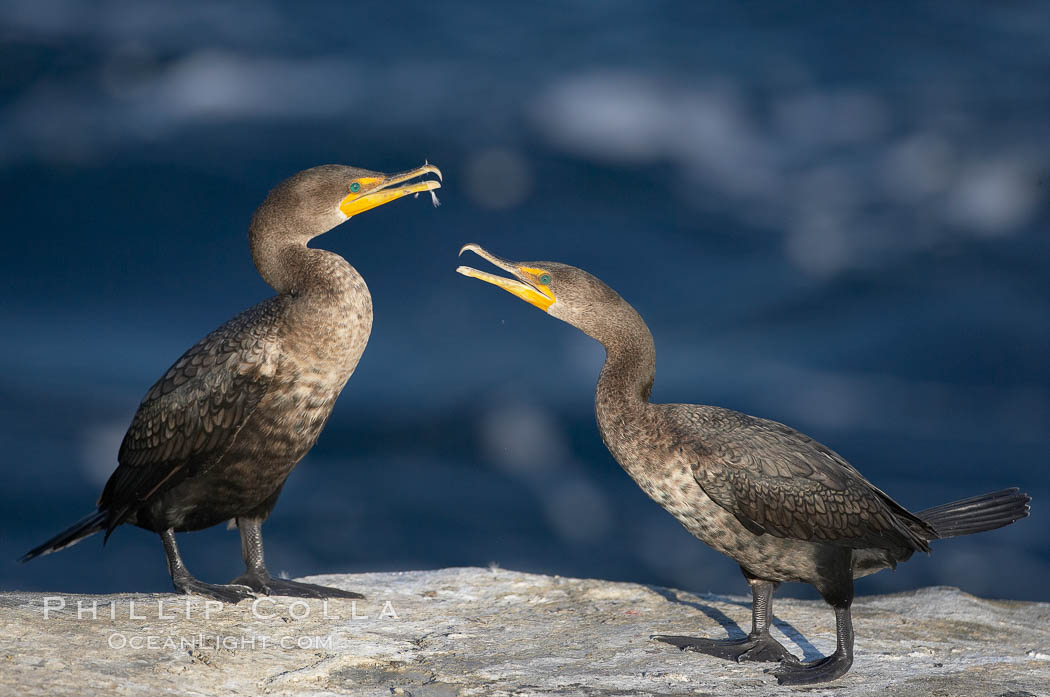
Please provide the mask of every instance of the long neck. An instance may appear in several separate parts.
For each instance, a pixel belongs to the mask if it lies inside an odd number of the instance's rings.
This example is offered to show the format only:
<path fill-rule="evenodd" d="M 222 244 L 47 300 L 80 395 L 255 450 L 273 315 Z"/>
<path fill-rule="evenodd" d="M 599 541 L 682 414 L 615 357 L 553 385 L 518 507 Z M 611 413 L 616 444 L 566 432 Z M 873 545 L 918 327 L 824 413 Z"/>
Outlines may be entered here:
<path fill-rule="evenodd" d="M 271 253 L 258 254 L 253 246 L 253 260 L 258 271 L 265 281 L 279 293 L 297 297 L 319 295 L 340 295 L 355 290 L 360 278 L 359 274 L 343 257 L 325 250 L 308 247 L 304 244 L 287 244 L 277 248 Z"/>
<path fill-rule="evenodd" d="M 258 222 L 261 216 L 257 215 L 250 231 L 250 246 L 253 261 L 261 277 L 277 292 L 294 294 L 301 291 L 307 280 L 310 263 L 307 245 L 308 237 L 286 235 L 267 224 Z"/>
<path fill-rule="evenodd" d="M 309 229 L 303 221 L 293 216 L 281 214 L 274 203 L 268 199 L 258 210 L 253 218 L 249 232 L 250 244 L 253 261 L 262 278 L 278 293 L 299 296 L 318 291 L 341 291 L 347 280 L 344 267 L 350 266 L 340 256 L 322 250 L 309 248 L 307 244 L 312 238 L 323 232 Z"/>
<path fill-rule="evenodd" d="M 307 243 L 312 236 L 307 234 L 295 234 L 276 227 L 272 221 L 275 216 L 261 216 L 257 214 L 250 230 L 251 252 L 256 268 L 264 280 L 280 294 L 290 298 L 302 322 L 312 316 L 325 314 L 330 308 L 340 308 L 342 313 L 353 315 L 365 331 L 370 328 L 372 311 L 370 294 L 362 277 L 344 258 L 331 252 L 308 247 Z"/>
<path fill-rule="evenodd" d="M 304 244 L 286 244 L 271 253 L 252 245 L 253 258 L 261 275 L 278 292 L 284 311 L 282 322 L 282 351 L 290 360 L 296 358 L 313 373 L 332 376 L 340 388 L 353 371 L 368 341 L 373 319 L 371 296 L 362 276 L 341 256 L 322 249 L 309 248 Z"/>
<path fill-rule="evenodd" d="M 603 316 L 601 324 L 590 329 L 587 333 L 600 342 L 606 350 L 606 359 L 599 378 L 596 391 L 596 408 L 600 422 L 605 418 L 615 418 L 637 409 L 648 403 L 655 375 L 655 348 L 651 333 L 641 316 L 627 303 L 623 302 L 611 316 Z"/>

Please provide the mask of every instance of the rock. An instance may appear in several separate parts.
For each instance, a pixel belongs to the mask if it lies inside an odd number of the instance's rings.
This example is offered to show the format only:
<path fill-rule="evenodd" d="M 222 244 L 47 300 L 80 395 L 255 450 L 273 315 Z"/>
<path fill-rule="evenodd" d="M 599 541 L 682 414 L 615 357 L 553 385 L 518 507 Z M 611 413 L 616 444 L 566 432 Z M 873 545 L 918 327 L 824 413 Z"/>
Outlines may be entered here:
<path fill-rule="evenodd" d="M 314 577 L 315 581 L 365 593 L 366 601 L 305 601 L 278 597 L 226 606 L 202 598 L 171 595 L 64 596 L 15 592 L 2 594 L 2 693 L 24 695 L 222 695 L 239 694 L 306 695 L 339 694 L 430 697 L 525 695 L 754 695 L 785 694 L 1015 697 L 1050 694 L 1050 604 L 984 600 L 952 588 L 935 587 L 904 594 L 858 598 L 854 606 L 858 654 L 851 672 L 835 683 L 808 689 L 777 688 L 770 664 L 735 664 L 648 640 L 650 633 L 692 633 L 716 637 L 739 635 L 750 626 L 749 598 L 691 594 L 666 588 L 474 568 Z M 821 601 L 777 600 L 775 636 L 808 661 L 834 648 L 833 614 Z"/>

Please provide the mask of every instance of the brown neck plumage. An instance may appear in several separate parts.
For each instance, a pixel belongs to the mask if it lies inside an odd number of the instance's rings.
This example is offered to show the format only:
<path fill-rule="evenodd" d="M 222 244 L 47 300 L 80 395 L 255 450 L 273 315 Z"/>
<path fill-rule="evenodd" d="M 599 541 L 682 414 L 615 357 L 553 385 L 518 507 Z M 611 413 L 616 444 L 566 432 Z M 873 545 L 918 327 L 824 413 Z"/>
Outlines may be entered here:
<path fill-rule="evenodd" d="M 307 245 L 310 239 L 322 232 L 309 230 L 293 213 L 285 211 L 272 198 L 268 198 L 255 212 L 249 230 L 249 240 L 253 261 L 259 273 L 266 282 L 279 293 L 296 293 L 302 290 L 310 255 Z"/>
<path fill-rule="evenodd" d="M 310 240 L 326 231 L 321 223 L 313 226 L 299 218 L 285 215 L 267 202 L 255 214 L 250 229 L 250 244 L 253 261 L 262 278 L 280 294 L 302 298 L 309 304 L 360 304 L 362 312 L 370 312 L 370 299 L 363 280 L 355 269 L 342 257 L 331 252 L 306 246 Z"/>
<path fill-rule="evenodd" d="M 652 336 L 644 320 L 626 301 L 621 301 L 612 313 L 601 313 L 600 322 L 596 322 L 586 331 L 606 348 L 606 359 L 599 378 L 596 393 L 596 402 L 614 410 L 619 407 L 626 409 L 648 402 L 652 388 L 655 371 L 655 348 Z"/>

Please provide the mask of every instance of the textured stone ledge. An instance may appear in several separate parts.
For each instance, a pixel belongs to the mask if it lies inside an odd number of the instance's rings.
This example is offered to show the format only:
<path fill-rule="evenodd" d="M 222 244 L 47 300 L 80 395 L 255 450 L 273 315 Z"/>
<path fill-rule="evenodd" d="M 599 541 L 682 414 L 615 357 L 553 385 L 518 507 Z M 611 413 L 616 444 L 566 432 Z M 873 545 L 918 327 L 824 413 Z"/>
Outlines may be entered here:
<path fill-rule="evenodd" d="M 1003 696 L 1050 695 L 1050 604 L 982 600 L 948 587 L 928 588 L 906 594 L 860 597 L 854 606 L 858 654 L 851 673 L 833 684 L 807 689 L 778 688 L 767 664 L 735 664 L 648 641 L 650 633 L 738 635 L 750 627 L 748 598 L 693 594 L 662 588 L 473 568 L 433 571 L 327 576 L 312 579 L 367 594 L 365 601 L 330 601 L 325 609 L 321 602 L 277 598 L 220 607 L 203 599 L 171 595 L 64 596 L 16 592 L 0 594 L 2 632 L 0 693 L 24 695 L 222 695 L 245 694 L 300 695 L 339 694 L 430 697 L 524 695 L 767 695 L 771 694 Z M 780 599 L 776 606 L 776 636 L 792 651 L 808 660 L 834 648 L 833 615 L 821 602 Z"/>

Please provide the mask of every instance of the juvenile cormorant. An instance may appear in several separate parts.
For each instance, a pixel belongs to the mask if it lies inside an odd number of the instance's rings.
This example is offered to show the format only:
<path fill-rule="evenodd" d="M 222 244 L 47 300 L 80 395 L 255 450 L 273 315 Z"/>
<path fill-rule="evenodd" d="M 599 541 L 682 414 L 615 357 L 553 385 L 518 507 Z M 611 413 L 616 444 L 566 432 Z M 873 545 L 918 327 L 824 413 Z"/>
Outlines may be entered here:
<path fill-rule="evenodd" d="M 362 276 L 342 257 L 307 244 L 355 215 L 405 196 L 440 188 L 438 180 L 409 181 L 427 174 L 442 175 L 436 166 L 428 165 L 395 176 L 341 165 L 325 165 L 299 172 L 276 186 L 257 209 L 250 224 L 250 248 L 257 271 L 278 294 L 232 318 L 184 353 L 146 394 L 124 438 L 118 454 L 119 465 L 107 482 L 94 513 L 22 556 L 22 562 L 66 547 L 101 530 L 108 536 L 125 522 L 160 534 L 175 590 L 235 602 L 258 593 L 311 597 L 361 598 L 360 594 L 272 577 L 264 564 L 261 526 L 274 506 L 289 473 L 314 444 L 365 347 L 372 324 L 372 300 Z M 230 520 L 238 525 L 246 572 L 227 585 L 206 584 L 193 577 L 184 565 L 176 545 L 175 532 L 198 530 Z"/>
<path fill-rule="evenodd" d="M 917 551 L 930 552 L 929 541 L 999 528 L 1028 515 L 1029 496 L 1013 488 L 910 513 L 869 482 L 841 456 L 807 436 L 780 423 L 713 406 L 650 403 L 656 353 L 650 331 L 638 313 L 612 289 L 585 271 L 556 262 L 513 262 L 497 257 L 470 243 L 460 253 L 469 249 L 515 277 L 507 278 L 461 266 L 456 271 L 500 287 L 583 331 L 603 345 L 607 356 L 597 384 L 595 400 L 597 423 L 606 448 L 643 490 L 703 542 L 737 561 L 754 594 L 751 634 L 738 641 L 660 635 L 652 637 L 679 647 L 737 661 L 782 661 L 776 673 L 780 684 L 808 684 L 830 681 L 846 673 L 852 664 L 854 636 L 850 612 L 854 579 L 896 565 Z M 836 613 L 837 648 L 834 655 L 803 665 L 769 634 L 773 592 L 780 582 L 812 583 Z"/>

